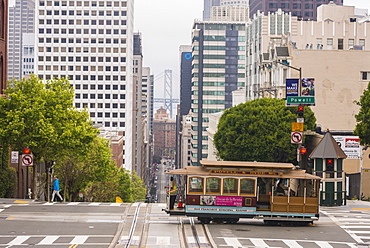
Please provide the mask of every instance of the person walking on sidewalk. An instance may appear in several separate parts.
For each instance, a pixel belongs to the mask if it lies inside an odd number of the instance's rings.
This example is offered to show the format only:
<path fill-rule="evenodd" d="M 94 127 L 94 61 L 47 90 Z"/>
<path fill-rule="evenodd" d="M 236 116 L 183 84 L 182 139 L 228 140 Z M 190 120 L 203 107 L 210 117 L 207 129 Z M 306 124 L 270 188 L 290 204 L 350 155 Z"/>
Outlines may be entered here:
<path fill-rule="evenodd" d="M 58 177 L 55 174 L 54 179 L 54 184 L 53 182 L 54 188 L 52 189 L 54 189 L 52 194 L 52 198 L 51 201 L 54 202 L 55 193 L 61 200 L 62 202 L 63 200 L 63 199 L 59 192 L 60 192 L 60 188 L 59 181 Z"/>

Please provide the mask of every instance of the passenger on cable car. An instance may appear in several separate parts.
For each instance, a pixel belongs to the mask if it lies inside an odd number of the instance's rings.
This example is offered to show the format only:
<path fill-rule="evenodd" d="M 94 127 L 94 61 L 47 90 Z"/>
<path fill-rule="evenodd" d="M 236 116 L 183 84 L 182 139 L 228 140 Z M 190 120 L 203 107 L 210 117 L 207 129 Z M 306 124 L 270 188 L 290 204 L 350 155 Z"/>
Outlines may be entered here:
<path fill-rule="evenodd" d="M 284 185 L 282 181 L 280 180 L 277 187 L 277 196 L 285 196 L 285 190 L 289 189 Z"/>

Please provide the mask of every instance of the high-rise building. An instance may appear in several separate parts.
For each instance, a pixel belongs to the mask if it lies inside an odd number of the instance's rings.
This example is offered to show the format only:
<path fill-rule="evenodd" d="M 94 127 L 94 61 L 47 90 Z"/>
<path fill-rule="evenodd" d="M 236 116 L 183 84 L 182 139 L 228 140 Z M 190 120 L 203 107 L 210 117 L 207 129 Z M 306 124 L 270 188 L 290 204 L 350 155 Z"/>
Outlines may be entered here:
<path fill-rule="evenodd" d="M 192 77 L 191 73 L 192 69 L 192 50 L 190 45 L 187 46 L 183 45 L 184 46 L 180 46 L 180 71 L 181 69 L 180 76 L 180 115 L 186 115 L 188 114 L 190 109 L 191 109 L 191 87 Z"/>
<path fill-rule="evenodd" d="M 317 7 L 323 4 L 328 4 L 330 1 L 338 5 L 343 5 L 343 0 L 273 0 L 275 1 L 267 0 L 249 0 L 250 14 L 251 19 L 255 13 L 256 15 L 258 11 L 263 12 L 266 16 L 270 12 L 274 12 L 281 8 L 285 12 L 291 12 L 292 16 L 296 16 L 303 20 L 317 20 Z"/>
<path fill-rule="evenodd" d="M 4 93 L 3 90 L 6 89 L 7 75 L 7 59 L 8 55 L 7 52 L 8 28 L 8 1 L 6 0 L 0 0 L 0 96 Z"/>
<path fill-rule="evenodd" d="M 141 33 L 134 33 L 133 70 L 134 79 L 133 100 L 133 123 L 133 127 L 131 131 L 133 138 L 133 142 L 134 146 L 132 150 L 133 166 L 133 170 L 136 171 L 138 176 L 142 176 L 142 151 L 144 139 L 144 129 L 143 131 L 144 123 L 144 119 L 142 113 L 142 66 L 143 62 L 142 45 L 142 37 Z"/>
<path fill-rule="evenodd" d="M 26 75 L 34 73 L 34 45 L 35 11 L 35 0 L 16 0 L 14 5 L 9 7 L 9 21 L 8 44 L 8 79 L 19 79 Z"/>
<path fill-rule="evenodd" d="M 213 6 L 220 6 L 220 0 L 204 0 L 204 5 L 203 16 L 203 20 L 207 21 L 208 20 L 210 19 L 211 14 L 211 10 Z"/>
<path fill-rule="evenodd" d="M 183 131 L 183 116 L 187 115 L 191 108 L 191 101 L 192 73 L 191 75 L 192 67 L 192 50 L 190 45 L 181 45 L 179 51 L 180 49 L 180 104 L 178 107 L 176 118 L 176 146 L 175 163 L 178 168 L 182 167 L 183 164 L 182 159 L 182 150 L 181 152 L 182 146 L 181 146 Z"/>
<path fill-rule="evenodd" d="M 193 52 L 192 57 L 193 59 L 191 109 L 189 114 L 191 118 L 191 152 L 193 165 L 199 165 L 199 160 L 207 158 L 208 154 L 208 140 L 207 131 L 210 114 L 220 112 L 228 108 L 232 107 L 232 91 L 236 90 L 240 87 L 245 87 L 246 52 L 245 45 L 245 22 L 233 22 L 229 21 L 215 22 L 195 21 L 193 28 L 192 43 Z"/>
<path fill-rule="evenodd" d="M 68 77 L 75 90 L 75 107 L 80 108 L 86 108 L 95 124 L 101 124 L 107 130 L 123 132 L 125 142 L 124 147 L 123 167 L 128 170 L 133 170 L 134 161 L 132 157 L 134 146 L 132 129 L 134 130 L 136 117 L 132 111 L 136 105 L 134 104 L 136 83 L 133 76 L 133 11 L 134 5 L 133 1 L 97 1 L 93 0 L 77 1 L 62 1 L 58 0 L 50 1 L 40 0 L 37 7 L 36 18 L 36 44 L 35 51 L 37 55 L 35 61 L 36 67 L 35 72 L 39 77 L 46 80 L 56 77 Z"/>

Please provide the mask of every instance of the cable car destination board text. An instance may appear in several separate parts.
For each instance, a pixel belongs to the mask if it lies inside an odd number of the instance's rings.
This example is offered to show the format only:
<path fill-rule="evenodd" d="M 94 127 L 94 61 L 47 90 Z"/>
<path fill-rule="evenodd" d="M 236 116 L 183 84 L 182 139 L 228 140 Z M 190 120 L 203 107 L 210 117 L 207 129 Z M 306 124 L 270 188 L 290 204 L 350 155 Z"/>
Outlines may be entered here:
<path fill-rule="evenodd" d="M 255 175 L 281 175 L 284 173 L 274 172 L 270 172 L 252 171 L 237 171 L 219 170 L 210 170 L 211 173 L 224 174 L 238 174 Z"/>

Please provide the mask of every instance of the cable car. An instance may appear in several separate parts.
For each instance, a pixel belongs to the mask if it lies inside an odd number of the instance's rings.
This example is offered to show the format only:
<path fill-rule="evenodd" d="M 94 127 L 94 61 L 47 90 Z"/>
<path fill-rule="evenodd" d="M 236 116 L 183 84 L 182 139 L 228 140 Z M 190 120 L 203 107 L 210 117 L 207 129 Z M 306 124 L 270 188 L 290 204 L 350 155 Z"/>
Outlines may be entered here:
<path fill-rule="evenodd" d="M 178 193 L 183 202 L 180 202 L 181 208 L 169 209 L 169 200 L 164 211 L 171 215 L 185 215 L 191 217 L 197 217 L 199 221 L 206 224 L 211 222 L 222 223 L 236 223 L 241 218 L 249 218 L 260 219 L 269 224 L 276 224 L 286 222 L 312 223 L 319 218 L 319 187 L 321 178 L 305 172 L 292 164 L 286 163 L 254 162 L 224 161 L 215 161 L 201 160 L 201 166 L 189 166 L 179 169 L 167 171 L 166 173 L 174 176 L 178 186 Z"/>

